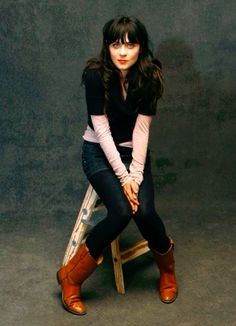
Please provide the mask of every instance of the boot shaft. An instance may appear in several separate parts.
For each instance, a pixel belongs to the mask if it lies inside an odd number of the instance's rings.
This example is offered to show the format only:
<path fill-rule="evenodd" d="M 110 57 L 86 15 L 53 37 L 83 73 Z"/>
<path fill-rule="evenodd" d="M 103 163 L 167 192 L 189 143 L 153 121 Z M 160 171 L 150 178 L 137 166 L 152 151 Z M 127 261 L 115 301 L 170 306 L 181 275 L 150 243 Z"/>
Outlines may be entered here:
<path fill-rule="evenodd" d="M 161 271 L 173 271 L 175 267 L 174 252 L 174 243 L 172 239 L 170 239 L 170 247 L 168 251 L 166 253 L 162 254 L 151 248 L 150 248 L 152 252 L 156 263 L 160 270 Z"/>
<path fill-rule="evenodd" d="M 83 244 L 73 258 L 64 266 L 59 270 L 58 274 L 58 278 L 60 283 L 66 278 L 73 284 L 82 284 L 83 281 L 89 277 L 96 268 L 98 264 L 96 260 L 91 256 L 87 247 L 86 244 Z"/>

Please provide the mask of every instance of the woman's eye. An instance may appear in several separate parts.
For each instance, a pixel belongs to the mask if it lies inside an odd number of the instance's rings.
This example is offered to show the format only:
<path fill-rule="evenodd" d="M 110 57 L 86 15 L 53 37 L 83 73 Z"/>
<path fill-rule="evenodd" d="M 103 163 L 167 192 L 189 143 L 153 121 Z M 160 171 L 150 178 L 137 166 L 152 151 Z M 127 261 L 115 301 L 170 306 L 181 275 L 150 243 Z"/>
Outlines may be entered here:
<path fill-rule="evenodd" d="M 135 45 L 134 43 L 127 43 L 127 46 L 129 49 L 133 49 Z"/>
<path fill-rule="evenodd" d="M 114 43 L 112 44 L 113 48 L 118 49 L 120 47 L 120 43 Z"/>

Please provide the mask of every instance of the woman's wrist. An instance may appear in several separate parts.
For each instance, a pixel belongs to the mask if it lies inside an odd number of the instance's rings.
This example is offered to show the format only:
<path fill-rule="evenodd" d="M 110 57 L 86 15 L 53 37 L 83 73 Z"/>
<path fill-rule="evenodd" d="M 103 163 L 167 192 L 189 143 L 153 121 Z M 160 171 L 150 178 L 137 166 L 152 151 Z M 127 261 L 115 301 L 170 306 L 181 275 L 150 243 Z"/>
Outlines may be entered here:
<path fill-rule="evenodd" d="M 122 187 L 126 184 L 133 181 L 136 183 L 137 183 L 138 186 L 140 186 L 143 180 L 143 176 L 139 176 L 139 178 L 135 177 L 130 174 L 128 174 L 128 176 L 121 180 L 120 180 Z"/>
<path fill-rule="evenodd" d="M 129 175 L 131 174 L 127 174 L 125 177 L 120 179 L 120 181 L 123 188 L 125 185 L 126 184 L 129 182 L 130 182 L 134 179 Z"/>
<path fill-rule="evenodd" d="M 129 175 L 132 180 L 133 180 L 140 186 L 143 180 L 143 173 L 139 172 L 135 172 L 137 173 L 130 173 Z"/>

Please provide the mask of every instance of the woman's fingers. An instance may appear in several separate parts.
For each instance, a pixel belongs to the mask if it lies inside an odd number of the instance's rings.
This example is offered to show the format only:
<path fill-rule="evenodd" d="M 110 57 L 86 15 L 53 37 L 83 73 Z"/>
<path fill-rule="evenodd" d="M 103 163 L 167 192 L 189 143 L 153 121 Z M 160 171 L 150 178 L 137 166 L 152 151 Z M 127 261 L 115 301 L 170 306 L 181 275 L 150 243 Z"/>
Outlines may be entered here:
<path fill-rule="evenodd" d="M 127 197 L 131 206 L 132 212 L 132 214 L 135 214 L 136 213 L 138 209 L 138 205 L 131 201 L 130 201 L 128 197 Z"/>
<path fill-rule="evenodd" d="M 136 185 L 132 185 L 133 180 L 129 182 L 127 182 L 123 187 L 124 193 L 129 201 L 130 204 L 132 209 L 132 213 L 135 214 L 137 212 L 139 203 L 138 202 L 137 193 L 137 189 Z"/>
<path fill-rule="evenodd" d="M 140 204 L 138 202 L 137 195 L 134 193 L 133 192 L 131 189 L 124 189 L 124 192 L 127 197 L 129 200 L 131 202 L 136 205 Z"/>
<path fill-rule="evenodd" d="M 135 194 L 138 194 L 139 190 L 139 185 L 134 181 L 133 180 L 130 184 L 130 186 L 132 190 Z"/>
<path fill-rule="evenodd" d="M 128 182 L 123 186 L 124 195 L 125 194 L 130 203 L 132 209 L 132 213 L 135 214 L 137 212 L 139 203 L 138 200 L 139 185 L 133 180 L 132 180 Z"/>
<path fill-rule="evenodd" d="M 136 213 L 138 209 L 138 205 L 134 205 L 130 207 L 132 207 L 132 213 L 135 214 Z"/>
<path fill-rule="evenodd" d="M 130 185 L 132 193 L 133 198 L 138 202 L 138 198 L 139 186 L 134 180 Z"/>

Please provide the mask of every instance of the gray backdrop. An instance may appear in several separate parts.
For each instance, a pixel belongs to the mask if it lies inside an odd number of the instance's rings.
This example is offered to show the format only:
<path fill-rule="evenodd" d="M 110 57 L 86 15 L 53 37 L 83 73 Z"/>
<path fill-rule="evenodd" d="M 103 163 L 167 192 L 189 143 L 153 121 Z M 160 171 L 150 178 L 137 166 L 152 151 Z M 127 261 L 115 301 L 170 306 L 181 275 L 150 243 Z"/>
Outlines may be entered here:
<path fill-rule="evenodd" d="M 6 326 L 47 325 L 59 326 L 76 325 L 145 325 L 212 326 L 235 325 L 235 180 L 236 58 L 236 4 L 235 0 L 179 0 L 145 1 L 17 0 L 0 0 L 0 117 L 1 121 L 0 208 L 0 255 L 1 323 Z M 81 168 L 81 150 L 82 136 L 86 123 L 86 110 L 83 90 L 80 86 L 81 74 L 87 59 L 97 54 L 100 49 L 102 27 L 107 20 L 119 14 L 135 15 L 145 23 L 150 34 L 155 52 L 163 63 L 165 76 L 165 94 L 158 107 L 158 113 L 152 125 L 151 146 L 157 206 L 169 233 L 174 237 L 177 273 L 180 290 L 178 300 L 172 305 L 163 305 L 157 298 L 156 289 L 157 275 L 153 260 L 149 253 L 124 266 L 126 297 L 117 295 L 114 285 L 112 262 L 108 249 L 105 253 L 104 263 L 86 283 L 82 294 L 88 307 L 88 314 L 81 318 L 65 312 L 61 307 L 60 289 L 56 283 L 55 274 L 61 263 L 82 198 L 88 184 Z M 122 245 L 130 244 L 141 235 L 131 223 L 122 237 Z"/>
<path fill-rule="evenodd" d="M 152 126 L 151 145 L 153 159 L 154 179 L 158 197 L 170 205 L 216 205 L 232 205 L 235 192 L 235 124 L 236 72 L 235 1 L 203 0 L 122 1 L 34 0 L 0 0 L 0 47 L 1 167 L 1 211 L 5 217 L 15 212 L 39 212 L 43 210 L 54 212 L 76 211 L 87 183 L 81 168 L 80 159 L 82 136 L 86 123 L 86 110 L 83 89 L 80 85 L 81 73 L 87 59 L 99 53 L 101 41 L 101 30 L 104 23 L 112 17 L 121 14 L 134 15 L 141 19 L 149 31 L 155 52 L 163 63 L 166 87 L 164 97 L 159 103 L 158 114 Z"/>

